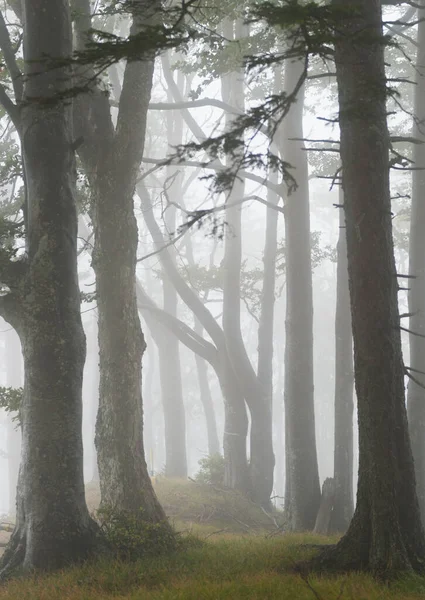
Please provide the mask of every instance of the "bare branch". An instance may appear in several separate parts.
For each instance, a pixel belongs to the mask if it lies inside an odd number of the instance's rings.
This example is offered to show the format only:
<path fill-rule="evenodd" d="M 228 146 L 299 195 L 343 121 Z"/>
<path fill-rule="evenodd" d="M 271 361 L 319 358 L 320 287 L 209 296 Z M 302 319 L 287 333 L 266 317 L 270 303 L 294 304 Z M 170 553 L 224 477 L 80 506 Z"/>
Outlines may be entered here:
<path fill-rule="evenodd" d="M 193 109 L 201 107 L 212 107 L 219 108 L 231 114 L 242 114 L 241 111 L 225 102 L 214 98 L 205 98 L 193 101 L 182 101 L 167 103 L 149 103 L 149 109 L 153 110 L 161 111 L 172 110 Z"/>
<path fill-rule="evenodd" d="M 281 184 L 275 184 L 263 177 L 254 174 L 244 170 L 238 171 L 238 176 L 258 183 L 277 193 L 280 197 L 282 196 L 283 188 Z M 216 161 L 212 162 L 205 162 L 180 159 L 176 159 L 177 164 L 182 166 L 207 169 L 219 172 L 220 171 L 225 170 L 226 166 L 217 163 Z M 157 165 L 160 167 L 169 164 L 172 159 L 166 159 L 142 158 L 142 163 Z"/>

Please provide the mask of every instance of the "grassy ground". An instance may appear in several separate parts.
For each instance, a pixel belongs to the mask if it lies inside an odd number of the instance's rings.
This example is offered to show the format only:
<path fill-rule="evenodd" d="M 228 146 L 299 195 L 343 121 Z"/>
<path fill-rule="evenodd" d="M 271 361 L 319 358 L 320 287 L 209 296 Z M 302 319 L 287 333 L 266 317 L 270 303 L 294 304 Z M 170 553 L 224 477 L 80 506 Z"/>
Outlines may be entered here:
<path fill-rule="evenodd" d="M 171 554 L 146 557 L 136 562 L 128 563 L 104 559 L 48 576 L 35 576 L 20 580 L 14 580 L 0 586 L 0 600 L 156 600 L 419 600 L 425 597 L 425 579 L 413 577 L 397 582 L 388 587 L 363 574 L 354 574 L 337 576 L 299 575 L 294 569 L 295 565 L 312 557 L 315 551 L 311 546 L 333 543 L 337 540 L 308 534 L 292 535 L 281 533 L 281 514 L 267 515 L 259 508 L 240 496 L 222 490 L 203 487 L 190 482 L 158 480 L 155 484 L 156 490 L 170 518 L 182 533 L 183 544 L 181 549 Z M 87 490 L 88 504 L 94 510 L 98 501 L 98 491 L 92 486 Z"/>
<path fill-rule="evenodd" d="M 186 549 L 172 555 L 152 558 L 130 564 L 115 562 L 99 562 L 68 570 L 54 575 L 11 581 L 0 588 L 0 600 L 108 600 L 113 598 L 123 600 L 237 600 L 241 599 L 294 600 L 418 600 L 425 595 L 425 581 L 418 578 L 407 579 L 387 587 L 374 581 L 368 576 L 357 574 L 336 577 L 300 576 L 291 572 L 294 562 L 306 559 L 314 552 L 303 544 L 324 543 L 324 539 L 311 536 L 284 536 L 267 539 L 263 536 L 229 536 L 225 539 L 216 538 L 201 545 L 193 544 Z"/>

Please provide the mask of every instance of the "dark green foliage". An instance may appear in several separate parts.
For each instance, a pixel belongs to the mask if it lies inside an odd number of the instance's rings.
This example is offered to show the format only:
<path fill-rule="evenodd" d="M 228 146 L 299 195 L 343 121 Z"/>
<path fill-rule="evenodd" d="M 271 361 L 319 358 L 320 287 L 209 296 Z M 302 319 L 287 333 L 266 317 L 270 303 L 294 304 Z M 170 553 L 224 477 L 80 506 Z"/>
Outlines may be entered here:
<path fill-rule="evenodd" d="M 207 485 L 224 486 L 225 462 L 223 456 L 219 454 L 214 454 L 199 460 L 200 469 L 195 478 L 198 483 Z"/>
<path fill-rule="evenodd" d="M 128 511 L 118 511 L 110 507 L 103 507 L 97 512 L 97 516 L 101 531 L 114 556 L 123 560 L 136 560 L 145 556 L 163 554 L 171 552 L 178 548 L 178 540 L 177 535 L 171 528 L 167 521 L 156 523 L 144 519 L 143 508 L 138 515 Z"/>
<path fill-rule="evenodd" d="M 7 412 L 12 414 L 12 420 L 20 422 L 20 410 L 22 402 L 23 396 L 24 391 L 22 387 L 16 388 L 0 386 L 0 408 L 4 409 Z"/>

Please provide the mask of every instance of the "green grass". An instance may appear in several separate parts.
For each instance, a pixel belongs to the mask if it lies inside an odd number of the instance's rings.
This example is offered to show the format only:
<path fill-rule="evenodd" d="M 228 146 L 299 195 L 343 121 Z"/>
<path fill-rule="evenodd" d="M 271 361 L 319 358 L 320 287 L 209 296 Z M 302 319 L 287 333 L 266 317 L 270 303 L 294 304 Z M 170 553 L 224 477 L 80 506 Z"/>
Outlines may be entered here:
<path fill-rule="evenodd" d="M 425 580 L 418 577 L 406 579 L 388 587 L 363 574 L 342 575 L 337 577 L 312 575 L 305 577 L 292 573 L 294 563 L 308 559 L 315 551 L 305 545 L 335 541 L 311 535 L 290 535 L 272 538 L 258 537 L 242 537 L 235 536 L 199 544 L 188 544 L 187 548 L 171 555 L 147 558 L 133 563 L 101 561 L 47 576 L 39 576 L 10 582 L 0 587 L 0 600 L 108 600 L 113 598 L 123 600 L 237 600 L 241 599 L 300 600 L 413 600 L 425 597 Z"/>
<path fill-rule="evenodd" d="M 293 567 L 311 558 L 316 551 L 314 546 L 337 542 L 335 538 L 326 538 L 309 534 L 280 534 L 271 520 L 257 507 L 240 495 L 196 485 L 191 482 L 161 480 L 155 481 L 155 489 L 171 520 L 182 533 L 183 542 L 175 553 L 146 557 L 136 562 L 124 562 L 103 559 L 50 575 L 41 575 L 13 580 L 0 586 L 0 600 L 252 600 L 256 599 L 273 600 L 417 600 L 425 598 L 425 578 L 410 577 L 387 586 L 364 574 L 356 573 L 345 575 L 299 575 Z M 90 508 L 96 508 L 98 493 L 95 488 L 88 488 L 87 493 Z M 278 523 L 282 516 L 277 512 L 274 517 Z"/>
<path fill-rule="evenodd" d="M 245 496 L 237 492 L 208 485 L 201 485 L 190 480 L 172 479 L 157 477 L 154 481 L 154 489 L 168 517 L 177 530 L 181 531 L 206 534 L 212 534 L 216 531 L 243 534 L 255 534 L 273 532 L 276 528 L 276 524 L 281 525 L 283 521 L 282 513 L 276 511 L 271 518 Z M 86 497 L 90 509 L 95 511 L 99 502 L 99 490 L 93 483 L 86 485 Z"/>

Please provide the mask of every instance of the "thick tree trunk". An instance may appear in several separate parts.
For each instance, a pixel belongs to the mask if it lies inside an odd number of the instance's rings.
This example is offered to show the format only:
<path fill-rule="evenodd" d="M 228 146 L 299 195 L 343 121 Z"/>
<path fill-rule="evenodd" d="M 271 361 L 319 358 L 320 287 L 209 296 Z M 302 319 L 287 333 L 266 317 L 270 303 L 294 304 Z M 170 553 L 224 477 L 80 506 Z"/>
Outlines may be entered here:
<path fill-rule="evenodd" d="M 330 526 L 330 532 L 346 532 L 354 512 L 353 491 L 353 413 L 354 405 L 353 400 L 354 384 L 352 334 L 347 264 L 347 252 L 345 226 L 345 216 L 342 208 L 340 208 L 340 230 L 337 248 L 337 287 L 335 329 L 335 403 L 334 458 L 334 503 Z M 340 192 L 340 203 L 343 204 L 343 194 Z"/>
<path fill-rule="evenodd" d="M 251 490 L 251 485 L 247 457 L 247 444 L 248 422 L 247 412 L 244 398 L 234 372 L 227 360 L 221 367 L 219 379 L 224 401 L 224 425 L 223 444 L 225 467 L 225 485 L 230 488 L 235 489 L 248 494 Z"/>
<path fill-rule="evenodd" d="M 119 110 L 115 130 L 112 123 L 108 98 L 98 88 L 92 87 L 88 93 L 80 95 L 74 117 L 78 132 L 84 139 L 79 152 L 92 188 L 94 197 L 92 215 L 95 237 L 93 256 L 93 266 L 96 276 L 99 323 L 99 409 L 96 426 L 96 442 L 102 503 L 120 511 L 129 511 L 139 515 L 142 508 L 144 518 L 153 522 L 165 520 L 165 515 L 156 497 L 148 474 L 143 445 L 143 415 L 141 389 L 141 364 L 145 343 L 139 320 L 136 296 L 136 268 L 138 237 L 133 198 L 136 180 L 143 152 L 147 113 L 152 84 L 154 56 L 146 56 L 143 60 L 127 62 L 119 102 Z M 74 0 L 77 48 L 82 51 L 90 40 L 90 6 L 87 0 Z M 138 0 L 132 7 L 134 14 L 130 35 L 138 34 L 156 18 L 155 12 L 160 3 Z"/>
<path fill-rule="evenodd" d="M 410 367 L 415 370 L 411 373 L 423 386 L 425 367 L 425 339 L 419 336 L 425 336 L 425 204 L 424 200 L 425 194 L 425 139 L 422 123 L 425 116 L 425 23 L 423 19 L 423 11 L 420 10 L 418 28 L 418 45 L 416 65 L 416 84 L 414 90 L 415 97 L 414 108 L 415 122 L 412 135 L 423 143 L 413 145 L 413 157 L 415 168 L 412 173 L 412 199 L 409 256 L 409 274 L 415 278 L 408 281 L 410 290 L 408 296 L 409 303 L 410 323 L 409 327 L 412 332 L 409 337 L 410 351 Z M 425 389 L 410 379 L 408 386 L 407 401 L 408 417 L 412 448 L 415 464 L 418 497 L 423 524 L 425 521 Z"/>
<path fill-rule="evenodd" d="M 404 373 L 401 348 L 397 294 L 398 287 L 393 249 L 389 173 L 389 139 L 386 117 L 386 85 L 382 28 L 381 2 L 377 0 L 362 0 L 357 3 L 355 16 L 349 13 L 339 21 L 335 49 L 340 112 L 341 150 L 347 235 L 348 265 L 354 348 L 355 379 L 358 402 L 359 442 L 359 474 L 356 510 L 348 531 L 336 547 L 322 556 L 322 565 L 344 569 L 368 569 L 385 577 L 412 569 L 423 571 L 425 556 L 425 542 L 416 492 L 414 467 L 408 431 L 404 391 Z M 334 1 L 334 6 L 350 12 L 351 0 Z"/>
<path fill-rule="evenodd" d="M 82 380 L 85 355 L 85 339 L 80 316 L 80 301 L 77 274 L 77 220 L 74 193 L 75 166 L 72 145 L 71 111 L 59 97 L 70 84 L 70 68 L 52 68 L 46 60 L 46 56 L 56 59 L 69 57 L 71 52 L 71 25 L 68 1 L 26 0 L 24 4 L 24 55 L 26 71 L 25 100 L 22 110 L 22 140 L 26 174 L 29 227 L 28 233 L 29 245 L 28 270 L 20 289 L 19 318 L 10 320 L 20 336 L 24 356 L 25 390 L 21 414 L 23 446 L 19 483 L 16 527 L 1 563 L 1 574 L 5 576 L 15 569 L 55 569 L 93 554 L 97 544 L 97 528 L 89 517 L 84 494 L 82 433 Z"/>
<path fill-rule="evenodd" d="M 119 149 L 115 148 L 111 155 L 102 163 L 105 170 L 103 177 L 99 177 L 94 221 L 95 243 L 93 258 L 93 267 L 95 272 L 98 298 L 100 362 L 99 408 L 96 426 L 96 442 L 102 503 L 118 509 L 138 513 L 142 507 L 145 512 L 144 516 L 151 521 L 161 520 L 165 517 L 151 486 L 144 454 L 143 439 L 143 415 L 141 391 L 141 363 L 145 345 L 137 309 L 135 270 L 138 238 L 136 220 L 134 214 L 131 181 L 122 177 L 122 171 L 116 169 Z"/>
<path fill-rule="evenodd" d="M 303 88 L 282 126 L 281 157 L 294 167 L 294 174 L 298 187 L 285 201 L 286 279 L 286 328 L 284 397 L 285 401 L 286 486 L 285 493 L 285 506 L 289 527 L 293 530 L 311 530 L 314 526 L 321 499 L 316 446 L 313 365 L 313 311 L 308 174 L 307 155 L 300 143 L 291 140 L 304 138 L 302 124 L 304 100 Z M 285 89 L 288 94 L 292 93 L 301 74 L 302 66 L 300 62 L 287 61 L 285 68 Z"/>

